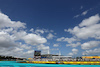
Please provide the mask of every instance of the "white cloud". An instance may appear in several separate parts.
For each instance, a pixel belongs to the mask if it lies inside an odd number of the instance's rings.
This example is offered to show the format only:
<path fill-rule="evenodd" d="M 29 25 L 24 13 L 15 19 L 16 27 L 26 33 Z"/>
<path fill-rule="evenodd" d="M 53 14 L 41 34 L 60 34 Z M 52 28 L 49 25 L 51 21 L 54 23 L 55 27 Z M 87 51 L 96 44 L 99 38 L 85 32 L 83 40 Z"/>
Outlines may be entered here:
<path fill-rule="evenodd" d="M 6 29 L 0 29 L 0 31 L 7 32 L 9 33 L 13 31 L 13 28 L 8 28 Z"/>
<path fill-rule="evenodd" d="M 100 19 L 99 15 L 96 14 L 96 15 L 90 17 L 82 21 L 79 25 L 80 26 L 76 26 L 72 29 L 68 29 L 68 33 L 69 32 L 74 35 L 78 38 L 85 39 L 92 38 L 99 39 L 100 37 L 100 23 L 97 23 L 100 21 L 99 17 Z"/>
<path fill-rule="evenodd" d="M 27 32 L 22 30 L 21 31 L 17 31 L 15 30 L 11 33 L 14 33 L 12 35 L 16 41 L 17 40 L 23 39 L 23 37 L 27 35 Z"/>
<path fill-rule="evenodd" d="M 85 11 L 80 15 L 86 15 L 88 11 L 89 10 Z"/>
<path fill-rule="evenodd" d="M 34 31 L 39 30 L 40 33 L 50 33 L 55 32 L 53 30 L 43 29 L 45 28 L 41 29 L 37 29 Z"/>
<path fill-rule="evenodd" d="M 53 30 L 43 29 L 45 28 L 41 29 L 39 28 L 35 29 L 31 28 L 30 30 L 31 32 L 36 34 L 39 35 L 46 33 L 50 33 L 55 32 Z"/>
<path fill-rule="evenodd" d="M 66 38 L 62 41 L 68 41 L 66 42 L 71 43 L 75 41 L 79 41 L 73 37 L 71 38 Z"/>
<path fill-rule="evenodd" d="M 53 37 L 56 37 L 51 33 L 50 33 L 47 35 L 47 39 L 53 39 Z"/>
<path fill-rule="evenodd" d="M 21 48 L 29 50 L 32 49 L 32 46 L 28 46 L 27 44 L 23 44 L 20 42 L 18 46 Z"/>
<path fill-rule="evenodd" d="M 46 46 L 42 44 L 41 44 L 37 46 L 37 49 L 42 51 L 42 54 L 49 54 L 50 52 L 50 47 L 48 46 Z"/>
<path fill-rule="evenodd" d="M 67 29 L 64 29 L 65 32 L 67 32 Z"/>
<path fill-rule="evenodd" d="M 27 49 L 29 52 L 29 50 L 33 50 L 35 49 L 31 49 L 31 47 L 24 44 L 19 45 L 21 44 L 19 42 L 15 42 L 15 41 L 12 36 L 6 33 L 2 32 L 2 34 L 0 31 L 0 47 L 1 51 L 0 49 L 0 55 L 10 56 L 19 57 L 31 57 L 34 55 L 27 54 L 25 50 Z"/>
<path fill-rule="evenodd" d="M 80 16 L 81 15 L 75 15 L 74 18 L 76 18 Z"/>
<path fill-rule="evenodd" d="M 48 41 L 46 39 L 38 35 L 34 34 L 27 34 L 27 35 L 23 37 L 23 40 L 28 44 L 35 45 L 45 43 Z"/>
<path fill-rule="evenodd" d="M 64 37 L 60 37 L 62 38 L 57 38 L 57 41 L 62 41 L 66 38 Z"/>
<path fill-rule="evenodd" d="M 60 45 L 58 44 L 54 44 L 53 47 L 58 47 Z"/>
<path fill-rule="evenodd" d="M 0 55 L 12 56 L 19 57 L 33 57 L 34 52 L 34 48 L 30 45 L 33 45 L 42 44 L 47 42 L 46 38 L 42 37 L 42 36 L 35 33 L 36 32 L 28 33 L 26 28 L 28 27 L 25 26 L 26 24 L 19 21 L 13 21 L 6 15 L 0 12 Z M 49 47 L 47 46 L 43 46 L 45 47 L 41 49 L 49 49 Z M 39 33 L 43 33 L 43 31 L 37 30 L 35 30 Z M 23 44 L 20 42 L 25 41 L 25 43 L 23 42 L 25 44 Z M 32 29 L 29 31 L 33 31 Z"/>
<path fill-rule="evenodd" d="M 73 55 L 78 53 L 78 49 L 73 48 L 72 51 L 73 52 L 68 53 L 69 56 L 73 56 Z"/>
<path fill-rule="evenodd" d="M 72 50 L 73 54 L 77 54 L 78 53 L 78 49 L 73 48 Z"/>
<path fill-rule="evenodd" d="M 71 38 L 60 37 L 62 38 L 57 38 L 57 41 L 68 41 L 66 42 L 71 43 L 75 41 L 80 41 L 77 39 L 73 37 Z"/>
<path fill-rule="evenodd" d="M 65 45 L 68 47 L 69 46 L 74 47 L 76 47 L 82 44 L 78 41 L 80 41 L 78 38 L 74 37 L 69 38 L 61 37 L 62 38 L 57 38 L 56 42 L 57 41 L 60 41 L 67 42 L 69 43 Z"/>
<path fill-rule="evenodd" d="M 34 29 L 32 28 L 29 30 L 32 32 L 34 32 Z"/>
<path fill-rule="evenodd" d="M 33 57 L 34 51 L 34 49 L 32 49 L 25 51 L 26 50 L 20 47 L 7 48 L 1 48 L 0 46 L 1 51 L 0 49 L 0 55 L 8 56 L 21 57 L 25 57 L 30 58 L 28 57 Z"/>
<path fill-rule="evenodd" d="M 90 10 L 87 10 L 85 11 L 80 14 L 74 16 L 74 18 L 78 18 L 80 16 L 85 16 L 88 12 Z"/>
<path fill-rule="evenodd" d="M 49 46 L 46 46 L 42 44 L 41 44 L 37 46 L 37 49 L 40 50 L 48 50 L 49 48 Z"/>
<path fill-rule="evenodd" d="M 6 15 L 0 12 L 0 28 L 4 27 L 8 27 L 21 28 L 19 27 L 25 28 L 25 26 L 26 24 L 19 21 L 11 21 L 11 19 Z"/>
<path fill-rule="evenodd" d="M 74 47 L 76 47 L 82 44 L 79 42 L 76 43 L 74 43 L 66 44 L 67 48 L 69 46 Z"/>
<path fill-rule="evenodd" d="M 35 32 L 36 34 L 41 33 L 43 34 L 44 32 L 44 30 L 40 29 L 36 29 Z"/>
<path fill-rule="evenodd" d="M 81 6 L 80 9 L 83 9 L 83 6 Z"/>
<path fill-rule="evenodd" d="M 90 26 L 95 24 L 99 22 L 100 20 L 100 16 L 97 14 L 95 15 L 83 20 L 79 25 L 81 27 L 86 26 Z"/>
<path fill-rule="evenodd" d="M 68 53 L 69 56 L 75 55 L 72 53 Z"/>
<path fill-rule="evenodd" d="M 34 53 L 34 50 L 30 50 L 25 53 L 29 53 L 28 54 Z"/>
<path fill-rule="evenodd" d="M 100 48 L 96 48 L 93 50 L 87 50 L 82 53 L 82 55 L 99 55 L 100 53 Z"/>
<path fill-rule="evenodd" d="M 16 46 L 16 44 L 12 36 L 5 32 L 1 31 L 0 34 L 0 47 L 5 47 L 8 48 L 6 47 Z"/>
<path fill-rule="evenodd" d="M 90 49 L 98 46 L 100 43 L 99 41 L 88 41 L 90 42 L 83 43 L 81 46 L 82 49 Z"/>

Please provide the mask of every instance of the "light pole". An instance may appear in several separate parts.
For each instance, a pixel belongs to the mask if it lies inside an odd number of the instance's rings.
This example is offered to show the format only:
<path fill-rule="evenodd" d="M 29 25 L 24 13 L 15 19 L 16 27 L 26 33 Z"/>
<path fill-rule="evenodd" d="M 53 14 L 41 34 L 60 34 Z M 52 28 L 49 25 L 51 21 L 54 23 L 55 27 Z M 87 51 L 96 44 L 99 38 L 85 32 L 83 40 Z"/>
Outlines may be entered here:
<path fill-rule="evenodd" d="M 60 61 L 60 56 L 61 54 L 59 49 L 59 51 L 59 59 Z"/>

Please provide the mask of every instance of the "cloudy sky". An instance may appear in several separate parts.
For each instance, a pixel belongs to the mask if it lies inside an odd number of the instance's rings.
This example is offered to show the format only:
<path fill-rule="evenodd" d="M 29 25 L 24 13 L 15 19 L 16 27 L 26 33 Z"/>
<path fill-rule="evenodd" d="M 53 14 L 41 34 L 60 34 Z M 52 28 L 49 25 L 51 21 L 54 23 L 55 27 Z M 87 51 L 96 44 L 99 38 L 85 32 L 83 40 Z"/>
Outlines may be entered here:
<path fill-rule="evenodd" d="M 57 54 L 61 51 L 61 55 L 71 56 L 75 57 L 77 56 L 90 55 L 100 55 L 100 0 L 0 0 L 0 55 L 10 56 L 21 57 L 33 57 L 34 51 L 37 50 L 41 50 L 42 52 L 42 54 Z"/>

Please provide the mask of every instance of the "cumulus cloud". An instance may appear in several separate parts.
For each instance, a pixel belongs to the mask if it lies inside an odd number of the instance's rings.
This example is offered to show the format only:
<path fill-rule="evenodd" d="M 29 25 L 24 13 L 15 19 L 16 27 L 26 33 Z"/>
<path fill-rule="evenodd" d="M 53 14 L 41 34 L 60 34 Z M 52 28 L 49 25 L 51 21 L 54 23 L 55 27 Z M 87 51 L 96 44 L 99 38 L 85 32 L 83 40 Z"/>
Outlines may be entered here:
<path fill-rule="evenodd" d="M 53 37 L 56 37 L 51 33 L 50 33 L 47 35 L 47 39 L 53 39 Z"/>
<path fill-rule="evenodd" d="M 71 43 L 75 41 L 80 41 L 78 39 L 73 37 L 69 38 L 61 37 L 62 38 L 57 38 L 57 41 L 65 41 L 69 43 Z"/>
<path fill-rule="evenodd" d="M 73 56 L 75 54 L 71 53 L 68 53 L 69 56 Z"/>
<path fill-rule="evenodd" d="M 41 44 L 37 46 L 37 49 L 40 50 L 45 50 L 49 49 L 49 46 L 46 46 L 42 44 Z"/>
<path fill-rule="evenodd" d="M 67 29 L 64 29 L 65 32 L 67 32 Z"/>
<path fill-rule="evenodd" d="M 11 21 L 11 19 L 6 15 L 0 12 L 0 28 L 7 27 L 9 27 L 20 28 L 20 27 L 25 28 L 25 26 L 26 24 L 19 21 Z"/>
<path fill-rule="evenodd" d="M 9 33 L 13 31 L 13 28 L 9 28 L 5 29 L 0 29 L 0 31 L 4 32 L 8 32 Z"/>
<path fill-rule="evenodd" d="M 45 43 L 48 41 L 46 39 L 38 35 L 34 34 L 27 34 L 27 35 L 23 37 L 23 40 L 28 44 L 35 45 Z"/>
<path fill-rule="evenodd" d="M 5 32 L 1 31 L 0 34 L 0 47 L 6 47 L 7 48 L 12 46 L 16 46 L 16 44 L 12 36 Z"/>
<path fill-rule="evenodd" d="M 85 11 L 80 15 L 86 15 L 88 11 L 89 10 Z"/>
<path fill-rule="evenodd" d="M 73 48 L 72 50 L 73 54 L 77 54 L 78 50 L 78 49 Z"/>
<path fill-rule="evenodd" d="M 57 38 L 56 42 L 57 41 L 67 42 L 69 43 L 65 45 L 68 47 L 69 46 L 74 47 L 76 47 L 82 44 L 78 41 L 80 41 L 78 38 L 74 37 L 69 38 L 61 37 L 62 38 Z"/>
<path fill-rule="evenodd" d="M 83 39 L 93 38 L 98 39 L 100 38 L 100 22 L 99 24 L 100 18 L 98 14 L 97 14 L 95 15 L 83 20 L 79 25 L 80 26 L 76 26 L 72 29 L 68 29 L 68 33 L 69 32 L 74 35 L 78 38 Z"/>
<path fill-rule="evenodd" d="M 8 56 L 21 57 L 25 57 L 30 58 L 28 57 L 33 57 L 34 51 L 33 49 L 27 50 L 26 50 L 23 48 L 19 47 L 15 47 L 11 48 L 12 47 L 6 48 L 1 48 L 0 46 L 1 51 L 0 49 L 0 55 Z"/>
<path fill-rule="evenodd" d="M 41 29 L 36 29 L 35 32 L 36 34 L 41 33 L 43 34 L 45 31 Z"/>
<path fill-rule="evenodd" d="M 12 35 L 16 41 L 17 40 L 23 39 L 23 37 L 27 35 L 27 32 L 23 30 L 19 31 L 15 30 L 11 33 L 14 33 Z"/>
<path fill-rule="evenodd" d="M 22 57 L 33 57 L 34 51 L 33 47 L 30 45 L 35 45 L 42 44 L 47 42 L 46 38 L 42 37 L 42 36 L 35 33 L 36 32 L 28 33 L 26 28 L 28 28 L 24 25 L 26 25 L 25 23 L 18 21 L 13 21 L 6 15 L 0 12 L 0 50 L 1 48 L 0 53 L 0 55 L 4 55 L 8 56 L 11 55 L 9 56 Z M 36 30 L 37 33 L 42 33 L 44 32 L 40 30 Z M 41 49 L 47 49 L 50 47 L 43 46 L 46 47 Z M 30 31 L 35 31 L 31 29 Z"/>
<path fill-rule="evenodd" d="M 88 12 L 88 11 L 91 9 L 87 10 L 83 12 L 80 14 L 75 15 L 74 18 L 77 18 L 81 16 L 85 16 Z"/>
<path fill-rule="evenodd" d="M 95 15 L 83 20 L 79 25 L 80 27 L 89 26 L 93 25 L 99 22 L 100 20 L 100 16 L 97 14 Z"/>
<path fill-rule="evenodd" d="M 76 18 L 80 16 L 81 15 L 75 15 L 74 18 Z"/>
<path fill-rule="evenodd" d="M 18 46 L 23 49 L 29 50 L 32 49 L 32 46 L 26 45 L 28 44 L 23 44 L 20 42 Z"/>
<path fill-rule="evenodd" d="M 34 29 L 32 28 L 29 30 L 32 32 L 34 32 Z"/>
<path fill-rule="evenodd" d="M 77 15 L 75 15 L 74 18 L 77 18 L 81 15 L 79 14 Z"/>
<path fill-rule="evenodd" d="M 73 55 L 78 53 L 78 49 L 73 48 L 72 51 L 73 52 L 68 53 L 69 56 L 73 56 Z"/>
<path fill-rule="evenodd" d="M 37 49 L 42 51 L 42 54 L 49 54 L 50 52 L 50 47 L 48 46 L 46 46 L 42 44 L 41 44 L 37 46 Z"/>
<path fill-rule="evenodd" d="M 67 48 L 69 46 L 74 47 L 76 47 L 82 44 L 79 42 L 76 43 L 72 43 L 66 44 Z"/>
<path fill-rule="evenodd" d="M 54 44 L 53 47 L 58 47 L 60 45 L 58 44 Z"/>
<path fill-rule="evenodd" d="M 81 46 L 82 49 L 90 49 L 96 47 L 100 44 L 100 41 L 88 41 L 90 42 L 83 43 Z"/>
<path fill-rule="evenodd" d="M 73 38 L 66 38 L 63 40 L 69 42 L 67 43 L 71 43 L 78 40 L 76 39 L 72 37 Z"/>
<path fill-rule="evenodd" d="M 51 30 L 50 30 L 42 28 L 43 29 L 37 28 L 35 29 L 31 28 L 30 30 L 31 32 L 36 34 L 39 35 L 46 33 L 51 33 L 55 31 Z M 52 33 L 52 35 L 53 35 L 53 34 Z"/>
<path fill-rule="evenodd" d="M 98 54 L 96 55 L 100 54 L 100 48 L 96 48 L 92 50 L 87 50 L 82 53 L 82 55 L 94 55 Z"/>
<path fill-rule="evenodd" d="M 64 37 L 60 37 L 62 38 L 57 38 L 57 41 L 62 41 L 66 38 Z"/>

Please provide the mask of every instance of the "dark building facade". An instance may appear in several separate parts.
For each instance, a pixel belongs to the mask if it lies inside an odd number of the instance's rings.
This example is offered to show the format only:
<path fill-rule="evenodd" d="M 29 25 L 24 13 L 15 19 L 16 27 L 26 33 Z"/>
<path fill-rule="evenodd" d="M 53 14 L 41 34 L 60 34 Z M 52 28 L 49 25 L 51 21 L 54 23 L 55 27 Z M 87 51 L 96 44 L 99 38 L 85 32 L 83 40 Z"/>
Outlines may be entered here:
<path fill-rule="evenodd" d="M 41 58 L 41 51 L 35 51 L 34 54 L 34 58 L 37 59 Z"/>

